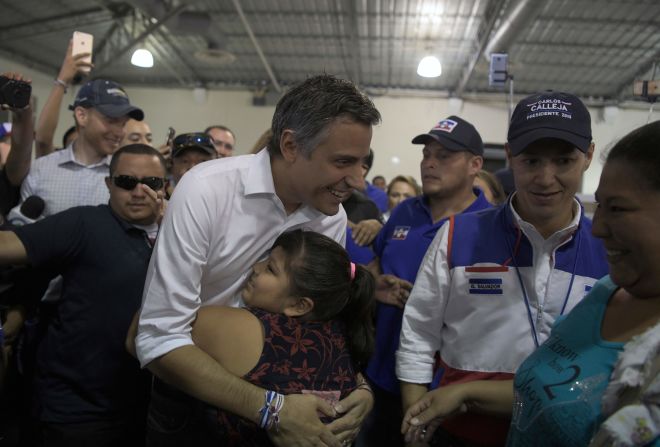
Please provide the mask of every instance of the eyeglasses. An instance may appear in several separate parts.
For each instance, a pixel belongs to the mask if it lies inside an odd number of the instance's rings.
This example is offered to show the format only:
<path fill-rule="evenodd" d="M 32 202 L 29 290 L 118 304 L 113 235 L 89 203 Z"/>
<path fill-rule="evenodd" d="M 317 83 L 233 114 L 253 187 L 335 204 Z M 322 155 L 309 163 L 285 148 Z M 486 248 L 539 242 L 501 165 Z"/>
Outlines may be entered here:
<path fill-rule="evenodd" d="M 155 191 L 162 189 L 164 185 L 164 179 L 159 177 L 144 177 L 140 179 L 134 176 L 122 175 L 114 176 L 112 178 L 114 185 L 118 187 L 128 191 L 132 191 L 139 183 L 147 185 L 150 188 Z"/>
<path fill-rule="evenodd" d="M 213 149 L 212 139 L 208 135 L 201 133 L 188 133 L 186 134 L 182 134 L 177 136 L 172 142 L 174 151 L 193 146 L 197 146 L 206 147 Z"/>

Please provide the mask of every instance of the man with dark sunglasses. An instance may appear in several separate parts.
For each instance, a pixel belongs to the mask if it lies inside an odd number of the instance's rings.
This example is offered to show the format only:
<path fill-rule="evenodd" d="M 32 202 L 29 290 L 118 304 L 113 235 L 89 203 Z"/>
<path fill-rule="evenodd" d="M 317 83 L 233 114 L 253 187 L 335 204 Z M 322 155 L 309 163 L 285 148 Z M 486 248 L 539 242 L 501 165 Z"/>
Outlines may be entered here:
<path fill-rule="evenodd" d="M 133 316 L 139 307 L 153 242 L 158 231 L 157 220 L 162 211 L 165 161 L 156 149 L 140 144 L 124 146 L 114 154 L 110 163 L 110 172 L 105 181 L 110 197 L 109 205 L 75 207 L 48 217 L 36 223 L 0 233 L 0 264 L 29 264 L 46 272 L 63 275 L 63 294 L 46 329 L 46 334 L 37 353 L 36 395 L 40 404 L 37 413 L 41 428 L 39 436 L 45 446 L 105 446 L 142 444 L 150 377 L 124 349 L 125 336 Z"/>

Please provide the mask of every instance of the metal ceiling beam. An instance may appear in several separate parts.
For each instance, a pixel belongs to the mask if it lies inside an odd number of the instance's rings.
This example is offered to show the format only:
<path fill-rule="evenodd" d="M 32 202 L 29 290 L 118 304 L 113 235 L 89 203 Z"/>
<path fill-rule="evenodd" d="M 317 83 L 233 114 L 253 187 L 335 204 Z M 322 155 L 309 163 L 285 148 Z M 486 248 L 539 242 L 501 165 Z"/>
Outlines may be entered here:
<path fill-rule="evenodd" d="M 537 3 L 533 0 L 519 0 L 501 21 L 494 35 L 491 37 L 483 51 L 483 55 L 489 60 L 489 55 L 493 53 L 504 52 L 508 52 L 511 45 L 519 35 L 521 31 L 529 22 L 531 18 L 536 12 Z"/>
<path fill-rule="evenodd" d="M 72 30 L 80 26 L 86 26 L 84 27 L 92 26 L 109 22 L 113 18 L 109 17 L 101 18 L 95 20 L 86 20 L 80 23 L 63 23 L 61 27 L 55 27 L 47 29 L 34 30 L 33 28 L 26 28 L 23 33 L 15 32 L 10 32 L 0 31 L 0 39 L 3 43 L 32 38 L 49 34 L 56 34 L 64 32 L 71 33 Z"/>
<path fill-rule="evenodd" d="M 14 52 L 5 48 L 0 48 L 0 56 L 1 56 L 11 61 L 19 63 L 27 67 L 41 72 L 47 74 L 55 75 L 58 71 L 60 67 L 59 65 L 52 65 L 44 63 L 41 59 L 35 59 L 26 57 L 24 52 Z"/>
<path fill-rule="evenodd" d="M 349 42 L 348 53 L 351 63 L 351 79 L 356 85 L 360 85 L 362 76 L 361 75 L 360 46 L 358 26 L 359 26 L 358 19 L 358 2 L 353 0 L 344 0 L 344 6 L 348 12 L 347 30 L 349 35 Z"/>
<path fill-rule="evenodd" d="M 491 0 L 487 9 L 491 11 L 491 15 L 486 20 L 479 38 L 475 52 L 471 55 L 467 65 L 463 72 L 461 77 L 453 90 L 455 95 L 459 97 L 463 94 L 465 88 L 471 77 L 475 67 L 481 56 L 487 44 L 495 24 L 503 10 L 506 0 Z"/>
<path fill-rule="evenodd" d="M 543 49 L 549 49 L 564 50 L 568 48 L 575 49 L 593 51 L 646 51 L 653 50 L 654 47 L 645 47 L 630 45 L 613 45 L 583 44 L 571 42 L 561 43 L 537 41 L 520 41 L 512 44 L 518 46 L 526 45 L 543 47 Z"/>
<path fill-rule="evenodd" d="M 240 4 L 238 0 L 232 0 L 235 8 L 239 15 L 245 29 L 248 34 L 257 53 L 275 89 L 278 93 L 282 93 L 282 88 L 262 50 L 260 45 L 255 36 L 249 23 L 248 22 Z"/>
<path fill-rule="evenodd" d="M 101 54 L 112 38 L 120 25 L 119 19 L 115 19 L 114 21 L 106 33 L 99 39 L 97 44 L 94 46 L 94 50 L 95 54 Z"/>
<path fill-rule="evenodd" d="M 162 46 L 161 42 L 152 35 L 147 37 L 148 38 L 152 47 L 156 52 L 158 63 L 161 65 L 176 79 L 180 86 L 187 87 L 196 84 L 200 77 L 195 74 L 191 74 L 193 79 L 192 82 L 186 79 L 181 75 L 182 68 L 190 73 L 190 67 L 186 64 L 179 64 L 178 69 L 172 66 L 167 56 L 166 51 Z"/>
<path fill-rule="evenodd" d="M 180 66 L 182 66 L 192 75 L 194 84 L 203 84 L 204 80 L 203 76 L 195 69 L 191 63 L 186 60 L 184 56 L 175 44 L 170 36 L 161 29 L 158 29 L 156 32 L 161 40 L 165 42 L 168 46 L 172 53 L 178 61 Z"/>
<path fill-rule="evenodd" d="M 170 19 L 187 7 L 187 4 L 183 3 L 167 12 L 163 18 L 155 23 L 153 23 L 149 26 L 141 33 L 122 48 L 113 54 L 113 56 L 95 68 L 95 74 L 99 75 L 113 63 L 127 52 L 135 45 L 164 25 Z"/>
<path fill-rule="evenodd" d="M 91 7 L 93 8 L 88 8 L 55 15 L 41 18 L 30 19 L 26 21 L 8 25 L 2 25 L 2 32 L 3 34 L 10 31 L 14 32 L 24 27 L 34 30 L 34 26 L 38 25 L 41 26 L 49 24 L 51 22 L 62 20 L 69 20 L 75 18 L 83 17 L 92 14 L 106 11 L 103 7 Z"/>

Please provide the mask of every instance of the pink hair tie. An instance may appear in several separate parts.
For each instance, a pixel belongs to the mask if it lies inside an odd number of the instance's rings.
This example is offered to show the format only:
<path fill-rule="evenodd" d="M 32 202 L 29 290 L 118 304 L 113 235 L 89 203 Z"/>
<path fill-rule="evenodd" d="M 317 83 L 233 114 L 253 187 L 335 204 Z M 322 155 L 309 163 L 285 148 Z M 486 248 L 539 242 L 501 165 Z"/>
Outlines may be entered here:
<path fill-rule="evenodd" d="M 350 280 L 353 281 L 355 277 L 356 270 L 356 266 L 355 263 L 351 262 L 350 265 Z"/>

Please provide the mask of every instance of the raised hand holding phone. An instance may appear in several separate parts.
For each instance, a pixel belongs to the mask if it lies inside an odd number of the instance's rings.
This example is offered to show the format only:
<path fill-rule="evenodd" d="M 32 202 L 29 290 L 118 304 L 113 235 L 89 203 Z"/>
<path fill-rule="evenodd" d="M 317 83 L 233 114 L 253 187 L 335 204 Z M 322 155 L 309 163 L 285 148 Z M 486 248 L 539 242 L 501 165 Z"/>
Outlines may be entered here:
<path fill-rule="evenodd" d="M 72 49 L 71 53 L 74 58 L 84 63 L 77 67 L 78 71 L 87 74 L 90 72 L 92 64 L 93 40 L 93 35 L 78 31 L 73 32 L 72 45 Z M 76 58 L 79 54 L 83 57 Z"/>

